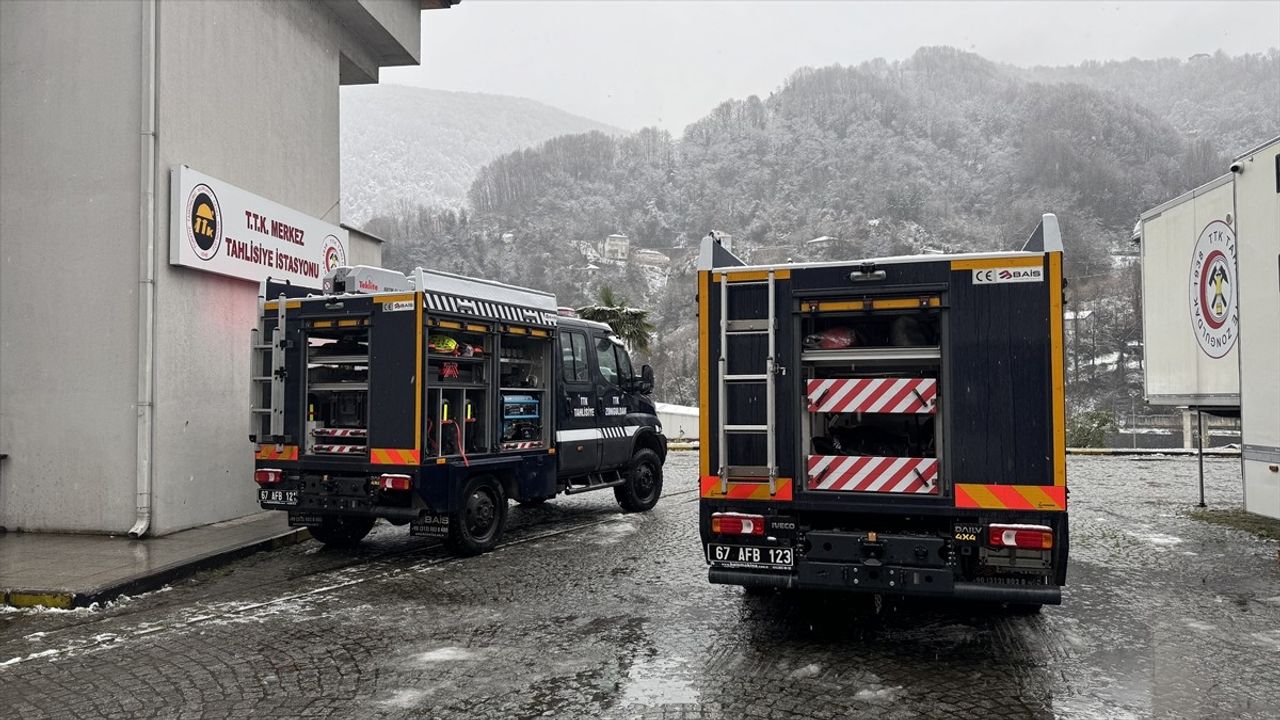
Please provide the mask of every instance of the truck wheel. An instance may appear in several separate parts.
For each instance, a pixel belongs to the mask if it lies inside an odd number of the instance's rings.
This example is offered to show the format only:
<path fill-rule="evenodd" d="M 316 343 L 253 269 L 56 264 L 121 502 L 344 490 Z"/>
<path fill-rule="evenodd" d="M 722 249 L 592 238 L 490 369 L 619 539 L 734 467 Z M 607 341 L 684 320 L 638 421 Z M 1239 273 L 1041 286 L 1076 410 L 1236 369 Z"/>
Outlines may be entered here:
<path fill-rule="evenodd" d="M 640 449 L 635 453 L 625 473 L 626 483 L 614 488 L 615 497 L 622 508 L 628 512 L 640 512 L 650 510 L 659 499 L 662 488 L 662 464 L 657 454 L 649 449 Z"/>
<path fill-rule="evenodd" d="M 528 508 L 539 507 L 545 504 L 549 498 L 543 497 L 539 497 L 537 498 L 528 498 L 517 501 L 519 506 Z"/>
<path fill-rule="evenodd" d="M 311 536 L 328 547 L 347 548 L 357 545 L 371 530 L 376 518 L 347 516 L 325 516 L 320 526 L 310 528 Z"/>
<path fill-rule="evenodd" d="M 501 485 L 493 478 L 488 476 L 478 476 L 470 479 L 463 487 L 460 505 L 450 518 L 448 545 L 453 551 L 462 555 L 477 555 L 493 549 L 501 538 L 507 517 L 507 501 Z"/>

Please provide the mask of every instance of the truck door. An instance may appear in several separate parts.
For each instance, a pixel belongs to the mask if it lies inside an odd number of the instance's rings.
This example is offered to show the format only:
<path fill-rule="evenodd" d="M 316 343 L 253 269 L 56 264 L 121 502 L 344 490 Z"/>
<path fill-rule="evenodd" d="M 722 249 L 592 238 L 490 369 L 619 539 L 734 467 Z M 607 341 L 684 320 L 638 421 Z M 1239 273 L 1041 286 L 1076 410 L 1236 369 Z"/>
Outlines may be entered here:
<path fill-rule="evenodd" d="M 603 436 L 601 462 L 602 469 L 611 469 L 624 465 L 630 459 L 632 438 L 625 426 L 629 408 L 629 394 L 623 389 L 630 384 L 632 369 L 628 354 L 619 341 L 604 333 L 592 333 L 596 360 L 596 379 L 600 410 L 598 421 Z"/>
<path fill-rule="evenodd" d="M 560 476 L 581 475 L 594 472 L 600 467 L 601 439 L 597 421 L 597 392 L 590 368 L 591 362 L 587 336 L 580 330 L 561 329 L 558 334 L 561 361 L 561 396 L 558 400 L 557 453 Z"/>

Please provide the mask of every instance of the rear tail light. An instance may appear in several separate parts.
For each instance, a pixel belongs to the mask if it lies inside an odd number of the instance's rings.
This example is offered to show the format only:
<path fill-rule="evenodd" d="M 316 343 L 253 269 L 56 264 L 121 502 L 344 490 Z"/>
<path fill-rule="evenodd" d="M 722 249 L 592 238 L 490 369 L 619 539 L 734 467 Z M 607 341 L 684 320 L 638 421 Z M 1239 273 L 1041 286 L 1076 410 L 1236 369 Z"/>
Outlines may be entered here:
<path fill-rule="evenodd" d="M 402 491 L 411 489 L 411 476 L 402 474 L 382 474 L 379 478 L 379 484 L 383 490 L 389 490 Z"/>
<path fill-rule="evenodd" d="M 281 483 L 283 480 L 283 474 L 281 469 L 256 469 L 254 475 L 254 479 L 257 484 L 262 485 L 272 485 Z"/>
<path fill-rule="evenodd" d="M 714 513 L 711 517 L 711 531 L 716 534 L 731 535 L 755 535 L 760 536 L 764 534 L 765 519 L 763 516 L 734 513 Z"/>
<path fill-rule="evenodd" d="M 1050 527 L 1039 525 L 1005 524 L 988 526 L 988 543 L 994 547 L 1011 547 L 1042 550 L 1053 548 L 1053 532 Z"/>

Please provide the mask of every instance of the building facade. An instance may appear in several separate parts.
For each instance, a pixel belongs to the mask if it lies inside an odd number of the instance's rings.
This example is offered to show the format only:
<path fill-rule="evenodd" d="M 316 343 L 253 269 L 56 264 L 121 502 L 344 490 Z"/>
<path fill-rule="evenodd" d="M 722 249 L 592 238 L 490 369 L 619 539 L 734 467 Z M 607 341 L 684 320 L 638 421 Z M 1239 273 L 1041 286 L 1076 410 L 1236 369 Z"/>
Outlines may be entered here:
<path fill-rule="evenodd" d="M 183 2 L 131 1 L 111 2 L 0 2 L 0 351 L 0 511 L 0 525 L 12 530 L 163 534 L 256 511 L 249 432 L 249 331 L 256 322 L 257 283 L 170 264 L 171 224 L 170 170 L 185 165 L 332 226 L 340 224 L 339 85 L 376 82 L 380 67 L 418 63 L 421 9 L 453 3 L 410 0 Z M 353 231 L 348 239 L 350 261 L 378 265 L 381 244 Z"/>

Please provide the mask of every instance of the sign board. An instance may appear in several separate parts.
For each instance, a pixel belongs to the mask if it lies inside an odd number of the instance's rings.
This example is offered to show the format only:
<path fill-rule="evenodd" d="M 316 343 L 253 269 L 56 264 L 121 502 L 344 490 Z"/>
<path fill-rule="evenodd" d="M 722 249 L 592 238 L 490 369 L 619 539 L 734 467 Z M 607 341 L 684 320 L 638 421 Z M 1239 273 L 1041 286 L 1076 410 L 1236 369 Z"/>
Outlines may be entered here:
<path fill-rule="evenodd" d="M 170 263 L 208 272 L 255 281 L 270 278 L 306 287 L 319 288 L 326 273 L 336 267 L 345 265 L 349 243 L 347 231 L 186 167 L 178 166 L 171 170 L 171 206 Z"/>
<path fill-rule="evenodd" d="M 1234 207 L 1231 175 L 1226 175 L 1141 215 L 1141 245 L 1144 395 L 1151 405 L 1233 407 L 1240 404 L 1239 333 L 1238 293 Z"/>

